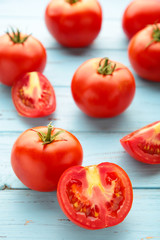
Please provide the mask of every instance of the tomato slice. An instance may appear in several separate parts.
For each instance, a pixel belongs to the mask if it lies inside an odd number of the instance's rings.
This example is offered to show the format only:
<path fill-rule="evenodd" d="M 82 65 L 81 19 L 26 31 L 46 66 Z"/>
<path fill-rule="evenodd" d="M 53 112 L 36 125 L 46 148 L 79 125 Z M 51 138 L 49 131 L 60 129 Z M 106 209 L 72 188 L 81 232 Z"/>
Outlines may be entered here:
<path fill-rule="evenodd" d="M 15 82 L 12 88 L 12 99 L 15 106 L 15 107 L 20 115 L 27 117 L 41 117 L 46 116 L 54 112 L 56 108 L 56 99 L 54 90 L 51 84 L 47 78 L 42 74 L 38 72 L 29 72 L 24 75 Z"/>
<path fill-rule="evenodd" d="M 160 164 L 160 121 L 157 121 L 133 132 L 123 137 L 120 141 L 125 150 L 135 159 L 142 162 L 150 164 Z"/>
<path fill-rule="evenodd" d="M 133 196 L 132 186 L 129 178 L 125 171 L 117 165 L 112 163 L 105 162 L 98 165 L 94 165 L 86 167 L 79 166 L 75 166 L 68 169 L 63 173 L 60 179 L 58 184 L 57 195 L 59 203 L 63 211 L 70 220 L 81 227 L 88 229 L 99 229 L 108 227 L 113 226 L 122 222 L 130 210 L 132 204 Z"/>

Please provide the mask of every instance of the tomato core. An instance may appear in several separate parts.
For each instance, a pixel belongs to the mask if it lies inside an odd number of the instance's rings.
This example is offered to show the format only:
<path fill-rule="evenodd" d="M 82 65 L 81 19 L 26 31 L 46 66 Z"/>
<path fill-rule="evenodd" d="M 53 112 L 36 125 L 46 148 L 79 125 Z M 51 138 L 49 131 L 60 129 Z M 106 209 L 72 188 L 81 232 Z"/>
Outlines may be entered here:
<path fill-rule="evenodd" d="M 112 216 L 112 217 L 116 217 L 118 211 L 121 207 L 122 204 L 123 206 L 125 192 L 124 187 L 121 181 L 116 173 L 114 172 L 107 173 L 105 178 L 105 182 L 107 190 L 104 187 L 101 182 L 100 176 L 96 166 L 92 166 L 90 167 L 86 167 L 87 172 L 86 175 L 88 183 L 88 186 L 87 191 L 83 191 L 82 184 L 81 180 L 73 179 L 67 184 L 66 191 L 67 195 L 70 203 L 75 210 L 75 211 L 83 214 L 87 217 L 99 218 L 99 209 L 98 205 L 93 203 L 92 198 L 95 190 L 96 192 L 98 187 L 101 191 L 102 197 L 104 200 L 106 209 L 107 209 L 108 214 Z M 90 198 L 87 197 L 90 196 Z"/>
<path fill-rule="evenodd" d="M 45 84 L 44 88 L 41 87 L 39 78 L 37 73 L 35 72 L 31 72 L 33 73 L 29 73 L 29 81 L 27 86 L 22 86 L 19 90 L 19 97 L 22 101 L 24 105 L 31 108 L 35 108 L 35 106 L 38 106 L 39 109 L 42 109 L 49 104 L 51 94 L 50 89 L 50 87 Z"/>

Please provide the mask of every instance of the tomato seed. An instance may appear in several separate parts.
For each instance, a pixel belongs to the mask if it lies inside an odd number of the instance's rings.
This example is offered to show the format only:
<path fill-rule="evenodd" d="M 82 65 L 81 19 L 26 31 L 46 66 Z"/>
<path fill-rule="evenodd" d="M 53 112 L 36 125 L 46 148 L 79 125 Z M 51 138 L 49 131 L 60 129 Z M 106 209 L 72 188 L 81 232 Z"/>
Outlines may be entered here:
<path fill-rule="evenodd" d="M 106 204 L 105 205 L 109 212 L 113 217 L 116 217 L 117 215 L 117 213 L 123 203 L 124 199 L 124 187 L 120 179 L 119 179 L 117 174 L 113 172 L 109 173 L 108 172 L 105 180 L 106 180 L 106 184 L 110 186 L 110 185 L 114 184 L 114 191 L 112 196 L 112 200 L 110 202 L 106 202 Z"/>
<path fill-rule="evenodd" d="M 150 146 L 149 144 L 145 143 L 141 144 L 143 143 L 139 144 L 138 143 L 138 147 L 145 153 L 147 153 L 153 155 L 154 154 L 158 154 L 159 156 L 160 152 L 160 145 L 154 145 Z"/>
<path fill-rule="evenodd" d="M 67 189 L 66 191 L 69 201 L 72 205 L 75 211 L 78 212 L 84 213 L 86 217 L 91 217 L 98 218 L 99 214 L 99 209 L 97 205 L 93 205 L 91 208 L 91 204 L 90 202 L 86 197 L 82 195 L 82 183 L 78 180 L 72 179 L 68 184 L 66 189 Z"/>

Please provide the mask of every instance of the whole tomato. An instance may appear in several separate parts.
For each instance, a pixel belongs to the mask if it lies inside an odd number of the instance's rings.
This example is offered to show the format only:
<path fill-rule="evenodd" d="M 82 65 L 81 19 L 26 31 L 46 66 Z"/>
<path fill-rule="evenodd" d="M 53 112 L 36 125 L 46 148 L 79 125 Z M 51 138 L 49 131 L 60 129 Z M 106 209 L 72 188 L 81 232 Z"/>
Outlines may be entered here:
<path fill-rule="evenodd" d="M 36 127 L 27 130 L 21 134 L 15 142 L 12 149 L 11 157 L 11 161 L 12 167 L 15 173 L 22 183 L 28 187 L 34 190 L 41 191 L 52 191 L 56 190 L 57 184 L 60 177 L 64 170 L 72 166 L 79 165 L 82 163 L 83 153 L 82 147 L 80 143 L 76 137 L 69 132 L 65 130 L 57 128 L 53 128 L 50 123 L 47 128 L 44 126 L 40 127 Z"/>
<path fill-rule="evenodd" d="M 133 68 L 138 75 L 146 80 L 155 81 L 159 82 L 160 80 L 160 24 L 155 24 L 157 25 L 150 25 L 145 28 L 137 33 L 131 40 L 128 47 L 128 53 L 130 62 Z"/>
<path fill-rule="evenodd" d="M 41 117 L 46 116 L 54 112 L 56 108 L 56 98 L 54 90 L 51 84 L 47 78 L 41 73 L 37 72 L 31 72 L 25 74 L 20 78 L 14 82 L 12 89 L 12 99 L 15 107 L 18 112 L 21 116 L 28 117 Z"/>
<path fill-rule="evenodd" d="M 64 172 L 60 178 L 58 185 L 57 192 L 58 201 L 63 211 L 70 220 L 79 226 L 91 230 L 100 229 L 113 226 L 118 224 L 123 221 L 129 212 L 131 208 L 133 199 L 133 192 L 131 182 L 127 174 L 122 168 L 115 164 L 107 162 L 104 162 L 98 165 L 93 165 L 85 167 L 79 166 L 75 166 L 68 169 Z"/>
<path fill-rule="evenodd" d="M 126 9 L 123 15 L 122 22 L 122 26 L 125 33 L 129 39 L 134 36 L 137 32 L 145 27 L 149 24 L 153 24 L 159 22 L 160 22 L 160 0 L 135 0 L 131 2 Z"/>
<path fill-rule="evenodd" d="M 44 47 L 39 40 L 30 35 L 23 34 L 19 32 L 19 30 L 16 31 L 12 30 L 12 33 L 7 32 L 7 33 L 1 36 L 0 37 L 0 82 L 6 85 L 11 86 L 12 86 L 15 81 L 23 74 L 27 72 L 37 71 L 41 73 L 44 69 L 46 64 L 46 51 Z"/>
<path fill-rule="evenodd" d="M 129 106 L 133 99 L 135 92 L 135 82 L 134 78 L 132 74 L 127 67 L 120 63 L 113 61 L 111 61 L 107 58 L 93 58 L 83 63 L 76 71 L 72 79 L 71 88 L 73 97 L 76 103 L 81 110 L 86 114 L 92 117 L 102 118 L 109 117 L 113 117 L 120 114 Z"/>
<path fill-rule="evenodd" d="M 52 0 L 48 5 L 45 12 L 45 20 L 48 30 L 59 43 L 67 47 L 84 47 L 90 45 L 100 32 L 102 20 L 102 11 L 100 5 L 97 0 Z"/>
<path fill-rule="evenodd" d="M 123 137 L 120 141 L 121 145 L 123 146 L 127 153 L 135 159 L 142 162 L 149 164 L 160 164 L 160 121 L 158 121 L 153 123 L 139 129 Z"/>

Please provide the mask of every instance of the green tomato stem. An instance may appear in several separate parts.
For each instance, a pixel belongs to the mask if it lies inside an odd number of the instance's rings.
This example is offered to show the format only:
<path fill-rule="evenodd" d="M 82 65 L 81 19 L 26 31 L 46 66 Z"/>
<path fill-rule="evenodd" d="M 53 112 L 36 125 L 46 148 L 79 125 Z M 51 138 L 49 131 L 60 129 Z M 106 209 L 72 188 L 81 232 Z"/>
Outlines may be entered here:
<path fill-rule="evenodd" d="M 109 60 L 106 56 L 105 58 L 102 58 L 99 63 L 99 66 L 97 70 L 99 74 L 106 75 L 110 75 L 115 71 L 116 65 L 115 63 L 112 67 L 112 62 L 109 62 Z M 101 63 L 104 61 L 104 64 Z"/>
<path fill-rule="evenodd" d="M 11 34 L 8 30 L 6 33 L 12 42 L 16 44 L 22 44 L 28 39 L 31 34 L 27 35 L 24 37 L 21 36 L 21 33 L 18 28 L 16 32 L 15 31 L 11 26 L 11 30 L 12 32 Z"/>
<path fill-rule="evenodd" d="M 67 0 L 65 1 L 71 4 L 73 4 L 79 2 L 81 0 Z"/>
<path fill-rule="evenodd" d="M 48 142 L 52 141 L 51 140 L 51 132 L 52 134 L 53 126 L 52 127 L 51 122 L 48 126 L 48 129 L 45 141 Z"/>
<path fill-rule="evenodd" d="M 153 26 L 152 37 L 153 39 L 148 43 L 146 47 L 149 47 L 152 43 L 156 42 L 160 42 L 160 29 L 157 25 L 156 23 L 154 27 Z"/>
<path fill-rule="evenodd" d="M 65 141 L 67 140 L 63 139 L 58 140 L 56 139 L 58 135 L 62 133 L 64 131 L 62 130 L 61 130 L 52 135 L 53 127 L 51 124 L 52 123 L 49 123 L 47 131 L 47 134 L 43 132 L 35 130 L 36 129 L 31 129 L 31 130 L 36 132 L 40 138 L 42 142 L 43 145 L 49 144 L 53 142 L 54 141 Z"/>

